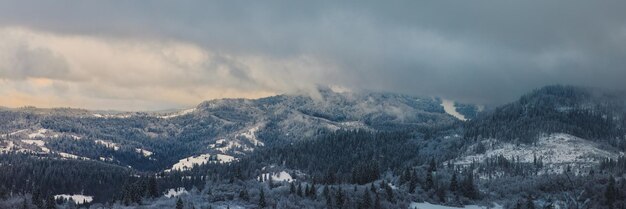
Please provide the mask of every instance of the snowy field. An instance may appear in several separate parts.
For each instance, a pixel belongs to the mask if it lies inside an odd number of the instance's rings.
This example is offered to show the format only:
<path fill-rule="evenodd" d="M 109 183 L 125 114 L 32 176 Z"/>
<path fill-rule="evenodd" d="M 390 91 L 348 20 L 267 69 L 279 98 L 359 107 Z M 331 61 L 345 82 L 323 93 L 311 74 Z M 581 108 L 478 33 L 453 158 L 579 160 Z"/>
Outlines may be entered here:
<path fill-rule="evenodd" d="M 210 157 L 213 155 L 207 154 L 203 154 L 199 156 L 194 156 L 186 158 L 179 160 L 179 162 L 173 165 L 171 169 L 169 169 L 165 171 L 179 170 L 181 171 L 190 169 L 197 165 L 201 165 L 209 162 L 213 160 L 217 163 L 229 163 L 237 159 L 233 157 L 228 155 L 218 154 L 213 158 Z"/>
<path fill-rule="evenodd" d="M 89 203 L 94 200 L 92 196 L 78 195 L 74 195 L 62 194 L 60 195 L 55 195 L 54 198 L 57 199 L 62 198 L 67 199 L 71 199 L 76 203 L 78 204 Z"/>

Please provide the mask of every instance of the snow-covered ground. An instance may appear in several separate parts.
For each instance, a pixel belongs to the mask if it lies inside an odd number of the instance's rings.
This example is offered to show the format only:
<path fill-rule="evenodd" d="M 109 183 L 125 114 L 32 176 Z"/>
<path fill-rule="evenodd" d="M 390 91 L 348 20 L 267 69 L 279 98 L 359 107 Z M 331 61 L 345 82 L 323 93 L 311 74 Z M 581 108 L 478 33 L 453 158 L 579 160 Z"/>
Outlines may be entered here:
<path fill-rule="evenodd" d="M 217 163 L 228 163 L 234 161 L 236 158 L 233 157 L 228 155 L 220 154 L 215 155 L 212 159 L 211 154 L 201 154 L 203 155 L 189 157 L 179 160 L 179 162 L 173 165 L 171 169 L 169 169 L 165 171 L 180 170 L 187 170 L 193 168 L 194 166 L 203 164 L 207 163 L 211 161 L 215 161 Z"/>
<path fill-rule="evenodd" d="M 149 157 L 153 155 L 153 152 L 143 149 L 137 148 L 135 149 L 137 153 L 143 154 L 144 157 Z"/>
<path fill-rule="evenodd" d="M 40 148 L 43 152 L 48 153 L 51 151 L 46 147 L 45 146 L 45 142 L 42 140 L 34 140 L 30 139 L 32 140 L 21 140 L 22 142 L 27 144 L 34 145 Z"/>
<path fill-rule="evenodd" d="M 271 178 L 273 182 L 289 182 L 293 181 L 293 180 L 292 176 L 288 173 L 284 171 L 280 171 L 282 172 L 272 173 L 268 173 L 263 174 L 257 178 L 258 181 L 265 180 L 267 181 L 270 177 L 270 174 L 271 174 Z"/>
<path fill-rule="evenodd" d="M 578 168 L 585 168 L 598 164 L 602 159 L 611 158 L 615 159 L 623 154 L 619 153 L 611 152 L 599 148 L 596 143 L 567 134 L 561 133 L 556 133 L 540 137 L 535 144 L 515 144 L 492 139 L 481 141 L 486 148 L 485 154 L 469 154 L 452 161 L 455 165 L 468 165 L 474 162 L 481 162 L 488 158 L 502 156 L 508 159 L 516 159 L 521 162 L 530 163 L 534 161 L 535 157 L 541 160 L 544 165 L 544 171 L 539 173 L 560 173 L 562 169 L 568 165 L 577 165 Z"/>
<path fill-rule="evenodd" d="M 95 140 L 95 143 L 100 144 L 108 148 L 112 149 L 116 151 L 120 149 L 120 146 L 117 144 L 116 143 L 102 140 Z"/>
<path fill-rule="evenodd" d="M 426 202 L 422 203 L 419 203 L 413 202 L 409 205 L 409 209 L 487 209 L 488 207 L 473 205 L 467 205 L 463 207 L 455 207 L 439 205 L 431 204 Z M 503 207 L 499 205 L 494 206 L 496 207 L 492 207 L 489 209 L 502 209 Z"/>
<path fill-rule="evenodd" d="M 455 117 L 460 120 L 465 121 L 467 120 L 464 115 L 460 114 L 462 113 L 457 112 L 456 108 L 454 104 L 454 101 L 446 100 L 447 99 L 442 99 L 442 102 L 441 107 L 442 105 L 446 113 Z"/>
<path fill-rule="evenodd" d="M 32 139 L 35 138 L 42 138 L 46 136 L 44 134 L 49 130 L 45 129 L 40 129 L 35 132 L 30 134 L 28 134 L 28 137 Z"/>
<path fill-rule="evenodd" d="M 79 195 L 74 195 L 62 194 L 60 195 L 55 195 L 54 198 L 56 199 L 61 198 L 70 199 L 70 198 L 76 203 L 81 204 L 85 203 L 89 203 L 93 201 L 93 196 Z"/>
<path fill-rule="evenodd" d="M 75 155 L 67 153 L 61 152 L 58 153 L 61 157 L 69 159 L 77 159 L 86 160 L 90 160 L 89 158 Z"/>
<path fill-rule="evenodd" d="M 169 198 L 176 197 L 177 197 L 183 194 L 187 194 L 188 193 L 185 189 L 185 188 L 180 187 L 182 188 L 178 188 L 174 189 L 174 188 L 168 190 L 164 195 L 164 196 Z"/>
<path fill-rule="evenodd" d="M 256 133 L 259 130 L 260 126 L 261 125 L 257 125 L 244 132 L 238 134 L 237 136 L 241 136 L 246 138 L 247 139 L 253 144 L 256 146 L 264 146 L 264 143 L 258 140 Z"/>

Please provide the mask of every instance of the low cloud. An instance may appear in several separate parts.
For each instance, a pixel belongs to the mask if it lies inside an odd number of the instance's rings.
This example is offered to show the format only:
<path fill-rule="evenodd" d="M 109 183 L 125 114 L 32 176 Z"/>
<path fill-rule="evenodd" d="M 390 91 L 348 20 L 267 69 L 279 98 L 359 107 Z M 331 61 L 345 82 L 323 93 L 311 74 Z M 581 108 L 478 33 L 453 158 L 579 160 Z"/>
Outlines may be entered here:
<path fill-rule="evenodd" d="M 420 1 L 314 1 L 306 2 L 284 1 L 178 1 L 156 0 L 149 3 L 134 1 L 50 1 L 6 0 L 0 8 L 0 78 L 1 92 L 11 91 L 27 98 L 63 98 L 62 94 L 76 97 L 71 104 L 63 99 L 51 103 L 32 102 L 36 106 L 83 105 L 75 101 L 94 101 L 81 107 L 93 108 L 110 107 L 117 109 L 153 109 L 195 105 L 202 100 L 225 97 L 242 97 L 253 98 L 280 93 L 307 92 L 314 95 L 317 85 L 341 86 L 348 89 L 398 92 L 412 95 L 439 96 L 458 101 L 488 104 L 509 102 L 532 89 L 551 84 L 569 84 L 626 90 L 623 79 L 626 75 L 626 24 L 625 1 L 606 1 L 599 2 L 571 0 L 541 1 L 466 1 L 451 3 L 443 1 L 424 2 Z M 54 87 L 51 91 L 29 86 L 32 78 L 50 79 Z M 1 94 L 2 99 L 16 97 Z"/>
<path fill-rule="evenodd" d="M 34 105 L 45 107 L 64 106 L 81 107 L 99 109 L 108 108 L 130 110 L 147 110 L 193 106 L 206 99 L 225 98 L 255 98 L 293 91 L 312 91 L 324 76 L 325 70 L 331 68 L 306 57 L 283 60 L 253 56 L 244 57 L 212 52 L 188 43 L 174 41 L 105 39 L 86 36 L 62 35 L 21 28 L 2 28 L 0 32 L 0 94 L 3 98 L 3 105 L 11 106 Z"/>

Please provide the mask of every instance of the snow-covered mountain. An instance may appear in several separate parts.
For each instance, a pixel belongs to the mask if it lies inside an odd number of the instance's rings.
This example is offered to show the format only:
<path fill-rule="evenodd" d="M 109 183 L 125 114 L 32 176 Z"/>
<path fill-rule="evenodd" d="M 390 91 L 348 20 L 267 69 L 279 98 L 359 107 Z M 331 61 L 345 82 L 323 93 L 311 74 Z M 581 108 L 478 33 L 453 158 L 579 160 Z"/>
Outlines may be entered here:
<path fill-rule="evenodd" d="M 52 109 L 26 108 L 0 110 L 0 119 L 8 122 L 0 125 L 0 130 L 4 139 L 0 144 L 0 151 L 5 152 L 19 152 L 43 155 L 56 153 L 61 156 L 102 161 L 140 169 L 159 170 L 170 168 L 179 161 L 197 156 L 216 156 L 220 155 L 236 157 L 252 152 L 256 148 L 270 144 L 290 143 L 296 140 L 311 139 L 324 132 L 330 132 L 342 129 L 357 129 L 385 131 L 404 130 L 416 130 L 422 127 L 441 126 L 455 124 L 459 120 L 446 113 L 440 99 L 425 97 L 417 97 L 388 93 L 360 92 L 335 92 L 329 89 L 320 89 L 320 98 L 298 95 L 281 95 L 258 99 L 222 99 L 206 101 L 193 108 L 167 112 L 133 112 L 93 111 L 63 108 Z"/>

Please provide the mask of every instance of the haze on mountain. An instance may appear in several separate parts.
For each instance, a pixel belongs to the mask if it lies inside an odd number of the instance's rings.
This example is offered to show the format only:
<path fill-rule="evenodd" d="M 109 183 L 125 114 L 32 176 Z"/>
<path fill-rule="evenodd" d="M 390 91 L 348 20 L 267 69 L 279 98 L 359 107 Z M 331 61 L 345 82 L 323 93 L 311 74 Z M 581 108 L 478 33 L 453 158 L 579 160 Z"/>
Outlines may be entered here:
<path fill-rule="evenodd" d="M 157 110 L 193 107 L 203 101 L 218 98 L 257 98 L 286 93 L 304 94 L 319 98 L 318 85 L 354 91 L 366 90 L 401 93 L 416 96 L 435 96 L 468 103 L 501 104 L 512 101 L 519 95 L 544 85 L 567 84 L 625 90 L 626 18 L 624 1 L 605 1 L 601 3 L 586 1 L 484 1 L 458 2 L 436 1 L 427 2 L 333 1 L 296 2 L 288 1 L 149 1 L 51 1 L 7 0 L 0 3 L 0 105 L 11 107 L 29 106 L 129 110 Z"/>

